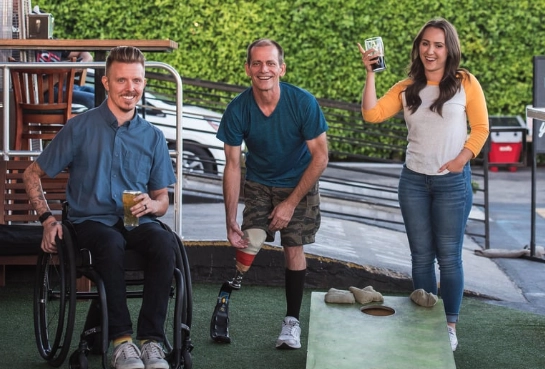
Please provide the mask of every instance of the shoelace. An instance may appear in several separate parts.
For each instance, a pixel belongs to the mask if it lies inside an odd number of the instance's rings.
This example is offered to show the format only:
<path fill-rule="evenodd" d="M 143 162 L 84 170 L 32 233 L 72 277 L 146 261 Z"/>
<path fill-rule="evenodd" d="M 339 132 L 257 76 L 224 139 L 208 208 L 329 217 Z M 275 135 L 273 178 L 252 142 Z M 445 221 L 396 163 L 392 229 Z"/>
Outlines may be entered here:
<path fill-rule="evenodd" d="M 298 324 L 298 323 L 294 321 L 290 321 L 289 323 L 283 325 L 281 334 L 284 335 L 288 335 L 292 336 L 292 331 Z"/>
<path fill-rule="evenodd" d="M 114 363 L 118 361 L 117 360 L 122 354 L 125 358 L 134 357 L 138 358 L 140 356 L 137 348 L 135 344 L 133 343 L 125 343 L 123 348 L 121 348 L 115 352 L 114 359 Z"/>
<path fill-rule="evenodd" d="M 158 344 L 154 342 L 150 342 L 145 344 L 142 351 L 142 355 L 146 355 L 147 359 L 158 358 L 164 358 L 164 352 Z"/>

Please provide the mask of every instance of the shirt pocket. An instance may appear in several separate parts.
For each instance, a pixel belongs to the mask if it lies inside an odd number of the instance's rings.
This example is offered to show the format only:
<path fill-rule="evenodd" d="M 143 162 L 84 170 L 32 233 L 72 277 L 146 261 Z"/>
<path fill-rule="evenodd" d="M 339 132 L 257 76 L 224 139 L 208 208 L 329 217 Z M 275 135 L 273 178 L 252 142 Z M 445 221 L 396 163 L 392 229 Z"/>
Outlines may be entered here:
<path fill-rule="evenodd" d="M 131 182 L 140 184 L 145 186 L 148 183 L 151 170 L 151 160 L 148 156 L 143 154 L 139 152 L 131 152 L 127 151 L 124 156 L 123 162 L 123 166 L 124 176 Z"/>

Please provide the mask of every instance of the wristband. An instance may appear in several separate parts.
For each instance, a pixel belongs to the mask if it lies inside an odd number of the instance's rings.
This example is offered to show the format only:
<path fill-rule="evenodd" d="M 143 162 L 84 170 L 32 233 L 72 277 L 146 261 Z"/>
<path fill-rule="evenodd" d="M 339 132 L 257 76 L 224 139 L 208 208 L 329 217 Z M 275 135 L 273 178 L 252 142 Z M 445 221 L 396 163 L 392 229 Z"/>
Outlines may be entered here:
<path fill-rule="evenodd" d="M 38 218 L 41 224 L 43 224 L 45 220 L 49 218 L 49 217 L 53 215 L 51 212 L 47 211 L 45 212 Z"/>

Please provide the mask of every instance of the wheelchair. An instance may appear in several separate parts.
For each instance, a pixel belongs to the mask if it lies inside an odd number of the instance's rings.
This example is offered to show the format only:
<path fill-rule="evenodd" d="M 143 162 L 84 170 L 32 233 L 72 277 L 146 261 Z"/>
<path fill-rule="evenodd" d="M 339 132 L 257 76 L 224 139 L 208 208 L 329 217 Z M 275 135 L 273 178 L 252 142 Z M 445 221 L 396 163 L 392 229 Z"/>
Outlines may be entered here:
<path fill-rule="evenodd" d="M 75 230 L 72 224 L 63 217 L 63 240 L 57 239 L 57 254 L 50 254 L 41 252 L 38 258 L 33 300 L 35 338 L 40 356 L 51 366 L 58 367 L 62 365 L 70 351 L 76 316 L 76 301 L 81 300 L 91 301 L 89 307 L 78 347 L 69 357 L 69 369 L 88 369 L 88 354 L 102 355 L 102 368 L 109 368 L 108 359 L 108 318 L 104 285 L 100 277 L 93 269 L 92 257 L 88 250 L 80 249 L 76 246 Z M 164 228 L 172 232 L 176 238 L 179 246 L 176 257 L 176 264 L 165 326 L 164 350 L 171 369 L 192 369 L 192 364 L 190 331 L 192 316 L 192 291 L 190 271 L 187 255 L 181 240 L 167 225 L 162 224 Z M 143 294 L 142 288 L 138 289 L 144 279 L 142 266 L 145 261 L 138 253 L 128 249 L 125 254 L 125 275 L 127 286 L 127 298 L 141 298 Z M 76 279 L 82 276 L 86 277 L 96 285 L 91 291 L 76 291 Z"/>

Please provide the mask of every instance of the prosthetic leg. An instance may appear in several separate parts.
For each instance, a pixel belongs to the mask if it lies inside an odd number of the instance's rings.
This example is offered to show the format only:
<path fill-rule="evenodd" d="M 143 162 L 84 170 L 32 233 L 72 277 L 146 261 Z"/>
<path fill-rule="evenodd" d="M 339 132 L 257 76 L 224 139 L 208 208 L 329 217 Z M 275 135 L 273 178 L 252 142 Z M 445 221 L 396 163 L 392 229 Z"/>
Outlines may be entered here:
<path fill-rule="evenodd" d="M 224 282 L 219 292 L 216 305 L 212 317 L 210 325 L 210 336 L 213 341 L 221 343 L 230 343 L 231 339 L 229 335 L 229 303 L 231 291 L 240 289 L 242 281 L 244 275 L 249 269 L 252 264 L 255 257 L 261 248 L 266 238 L 266 231 L 259 229 L 249 229 L 244 232 L 246 237 L 249 241 L 249 245 L 247 249 L 236 249 L 236 268 L 235 275 L 232 280 Z"/>

